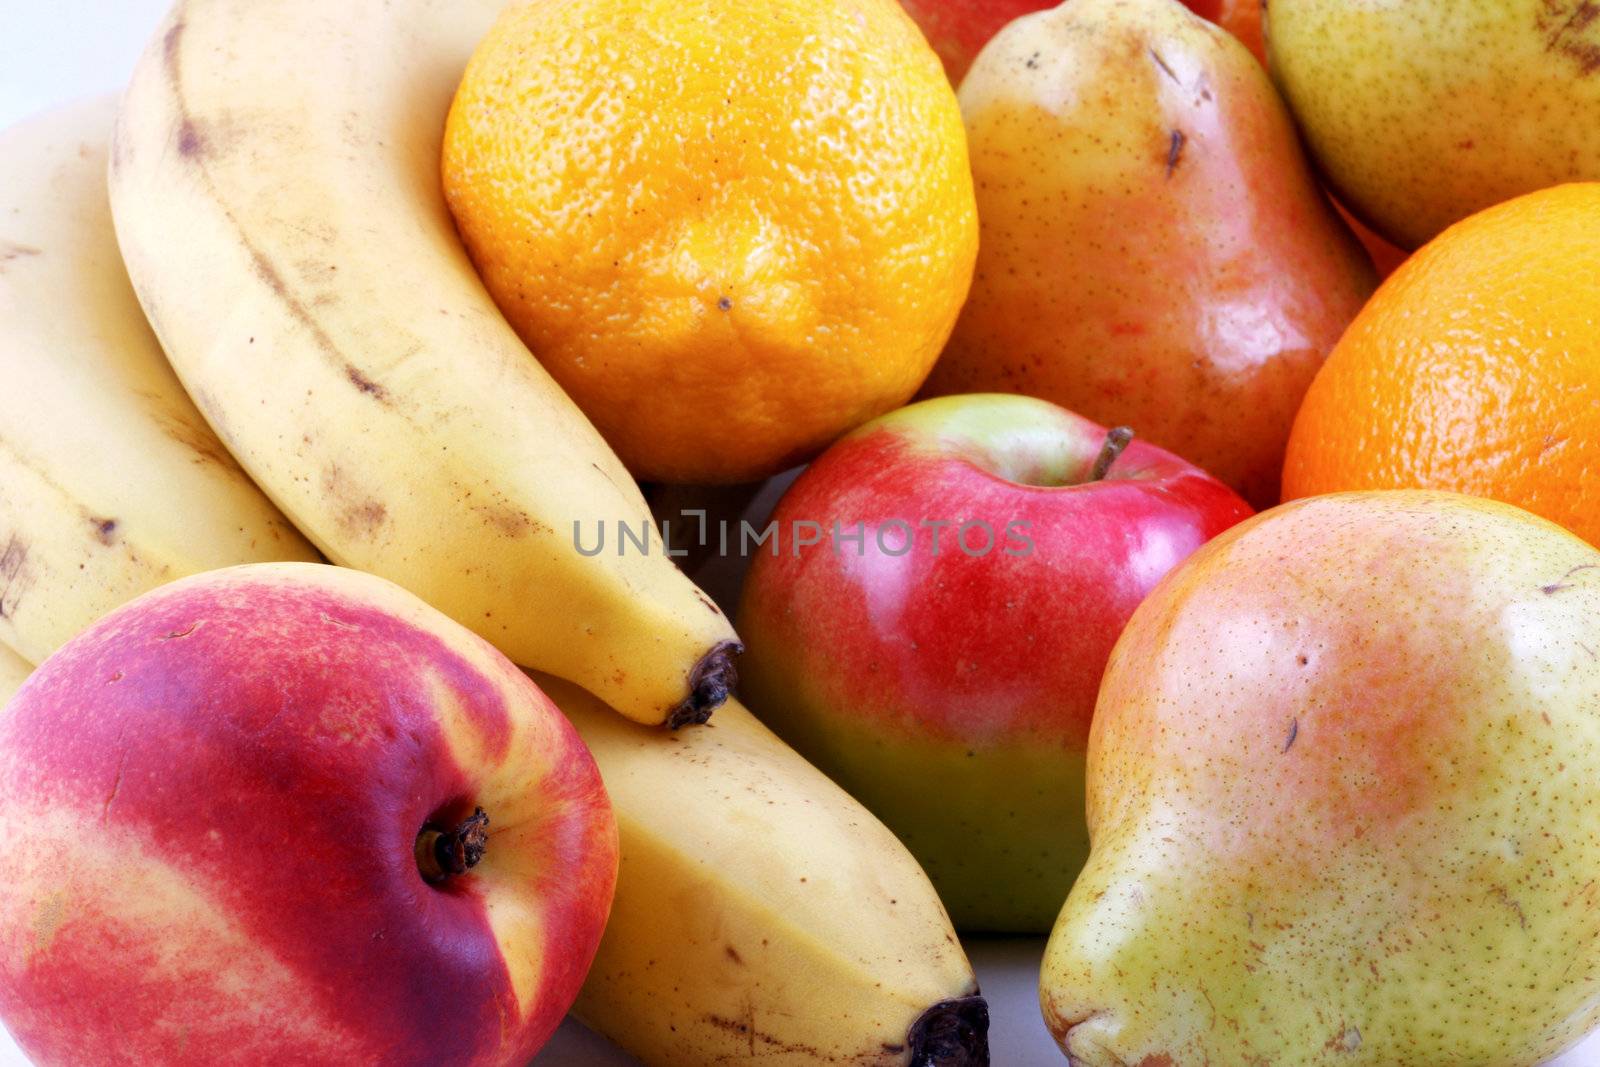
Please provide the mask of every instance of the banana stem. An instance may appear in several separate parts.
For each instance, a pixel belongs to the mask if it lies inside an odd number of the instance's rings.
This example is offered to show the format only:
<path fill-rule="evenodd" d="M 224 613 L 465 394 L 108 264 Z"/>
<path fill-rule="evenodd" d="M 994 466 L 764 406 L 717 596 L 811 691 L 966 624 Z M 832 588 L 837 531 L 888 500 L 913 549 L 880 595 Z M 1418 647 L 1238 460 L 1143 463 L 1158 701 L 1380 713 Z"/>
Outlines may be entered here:
<path fill-rule="evenodd" d="M 739 642 L 725 641 L 718 644 L 702 658 L 691 673 L 689 680 L 690 695 L 669 712 L 666 723 L 673 731 L 685 725 L 697 725 L 705 723 L 716 709 L 732 694 L 737 684 L 737 674 L 734 659 L 745 650 Z"/>
<path fill-rule="evenodd" d="M 415 844 L 416 863 L 423 878 L 431 884 L 440 884 L 453 877 L 462 875 L 481 861 L 486 849 L 489 818 L 481 807 L 477 807 L 471 815 L 452 830 L 442 831 L 427 825 L 418 833 Z"/>
<path fill-rule="evenodd" d="M 939 1002 L 928 1009 L 912 1024 L 907 1036 L 910 1067 L 989 1067 L 990 1061 L 988 1043 L 989 1015 L 986 999 L 978 994 Z"/>

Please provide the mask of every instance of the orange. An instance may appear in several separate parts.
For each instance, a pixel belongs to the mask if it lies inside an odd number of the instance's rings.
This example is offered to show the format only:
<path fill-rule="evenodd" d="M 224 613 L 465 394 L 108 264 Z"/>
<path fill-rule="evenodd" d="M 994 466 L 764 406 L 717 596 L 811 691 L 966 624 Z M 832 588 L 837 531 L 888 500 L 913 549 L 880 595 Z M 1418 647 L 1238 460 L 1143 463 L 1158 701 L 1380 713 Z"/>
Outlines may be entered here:
<path fill-rule="evenodd" d="M 472 57 L 449 114 L 442 161 L 445 193 L 467 249 L 508 321 L 641 479 L 724 484 L 762 477 L 808 457 L 853 427 L 903 403 L 917 390 L 943 345 L 970 284 L 978 235 L 962 118 L 939 61 L 894 0 L 536 0 L 509 6 Z"/>
<path fill-rule="evenodd" d="M 1285 498 L 1356 489 L 1421 487 L 1453 490 L 1510 502 L 1561 524 L 1600 545 L 1600 208 L 1600 183 L 1562 185 L 1504 203 L 1458 223 L 1415 254 L 1382 286 L 1349 328 L 1315 379 L 1293 426 L 1284 474 Z"/>

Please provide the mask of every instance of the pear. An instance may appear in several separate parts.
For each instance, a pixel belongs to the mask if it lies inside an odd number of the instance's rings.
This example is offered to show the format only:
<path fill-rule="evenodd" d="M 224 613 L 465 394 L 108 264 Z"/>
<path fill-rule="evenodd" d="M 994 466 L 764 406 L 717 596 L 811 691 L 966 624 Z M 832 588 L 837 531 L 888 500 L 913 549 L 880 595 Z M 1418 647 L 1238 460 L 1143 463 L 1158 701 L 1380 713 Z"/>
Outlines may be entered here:
<path fill-rule="evenodd" d="M 1600 551 L 1559 527 L 1507 505 L 1445 493 L 1407 491 L 1310 497 L 1246 521 L 1204 546 L 1142 602 L 1114 649 L 1095 712 L 1086 768 L 1092 856 L 1066 902 L 1046 949 L 1040 999 L 1049 1027 L 1076 1067 L 1369 1065 L 1373 1067 L 1529 1067 L 1577 1041 L 1600 1016 Z"/>
<path fill-rule="evenodd" d="M 1585 0 L 1271 0 L 1266 29 L 1271 67 L 1316 159 L 1340 199 L 1381 234 L 1404 248 L 1417 248 L 1457 220 L 1504 200 L 1563 182 L 1600 179 L 1600 2 Z"/>
<path fill-rule="evenodd" d="M 981 52 L 958 91 L 976 183 L 981 245 L 969 300 L 927 386 L 929 395 L 1010 391 L 1047 399 L 1107 426 L 1121 425 L 1207 470 L 1259 508 L 1276 504 L 1287 436 L 1300 401 L 1323 360 L 1376 285 L 1373 265 L 1319 190 L 1290 117 L 1262 67 L 1239 41 L 1174 0 L 1071 0 L 1009 23 Z"/>

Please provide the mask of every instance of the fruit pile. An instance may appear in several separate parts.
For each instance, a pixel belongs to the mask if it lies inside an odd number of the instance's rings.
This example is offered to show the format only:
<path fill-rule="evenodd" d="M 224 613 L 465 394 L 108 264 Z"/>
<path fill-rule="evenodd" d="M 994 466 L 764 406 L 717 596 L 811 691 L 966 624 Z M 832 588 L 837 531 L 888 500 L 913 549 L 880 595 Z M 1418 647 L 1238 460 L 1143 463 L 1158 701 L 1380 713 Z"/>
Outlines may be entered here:
<path fill-rule="evenodd" d="M 1039 984 L 1044 1022 L 1077 1067 L 1535 1067 L 1600 1022 L 1600 11 L 1591 0 L 1065 0 L 279 0 L 177 0 L 120 99 L 81 102 L 0 134 L 0 1020 L 37 1065 L 521 1067 L 570 1012 L 651 1067 L 736 1064 L 987 1065 L 989 1013 L 956 933 L 1049 933 Z"/>

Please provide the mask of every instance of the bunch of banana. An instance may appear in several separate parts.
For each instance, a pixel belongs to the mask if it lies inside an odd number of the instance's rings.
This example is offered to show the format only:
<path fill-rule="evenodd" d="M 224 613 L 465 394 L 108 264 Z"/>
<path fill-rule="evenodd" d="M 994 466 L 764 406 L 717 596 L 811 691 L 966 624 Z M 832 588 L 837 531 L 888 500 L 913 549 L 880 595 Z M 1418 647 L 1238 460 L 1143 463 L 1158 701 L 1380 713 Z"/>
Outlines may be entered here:
<path fill-rule="evenodd" d="M 507 326 L 473 270 L 443 202 L 438 167 L 444 118 L 465 63 L 502 0 L 283 0 L 269 4 L 221 0 L 182 0 L 138 66 L 113 142 L 110 188 L 117 232 L 139 299 L 180 377 L 236 458 L 329 558 L 394 580 L 489 639 L 516 662 L 576 681 L 630 718 L 646 723 L 702 721 L 727 693 L 737 641 L 725 616 L 667 558 L 638 488 L 605 442 Z M 619 551 L 618 523 L 649 540 L 649 552 Z M 591 545 L 602 522 L 612 531 L 606 552 L 586 557 L 574 542 Z"/>
<path fill-rule="evenodd" d="M 598 763 L 616 811 L 621 845 L 620 877 L 604 939 L 574 1011 L 583 1021 L 654 1067 L 698 1067 L 720 1063 L 893 1065 L 967 1067 L 987 1064 L 987 1009 L 947 916 L 924 873 L 900 842 L 866 810 L 777 738 L 734 700 L 704 729 L 671 735 L 630 724 L 575 687 L 551 678 L 535 678 L 578 729 Z"/>
<path fill-rule="evenodd" d="M 398 1 L 384 14 L 375 5 L 235 4 L 197 0 L 179 6 L 131 91 L 114 150 L 118 227 L 140 292 L 200 406 L 288 510 L 337 558 L 399 576 L 517 654 L 626 701 L 631 716 L 657 722 L 674 707 L 703 711 L 731 638 L 725 619 L 660 555 L 585 559 L 572 549 L 570 523 L 647 515 L 634 483 L 500 321 L 451 235 L 433 171 L 439 126 L 458 70 L 495 4 Z M 674 734 L 629 722 L 576 685 L 540 676 L 596 754 L 623 833 L 622 876 L 608 932 L 577 1010 L 585 1020 L 654 1067 L 745 1061 L 965 1067 L 986 1063 L 986 1008 L 941 904 L 913 859 L 881 824 L 733 702 L 708 727 Z M 108 118 L 104 104 L 80 120 L 53 115 L 54 153 L 7 151 L 35 188 L 80 189 L 76 199 L 17 202 L 14 214 L 44 228 L 74 217 L 98 237 L 103 263 L 118 270 L 100 185 L 66 170 L 99 175 Z M 149 574 L 144 548 L 100 561 L 91 584 L 66 567 L 29 569 L 24 592 L 37 611 L 56 605 L 53 645 L 100 614 L 77 589 L 119 590 L 112 603 L 175 574 Z M 132 535 L 130 516 L 156 511 L 229 545 L 223 527 L 244 525 L 231 495 L 191 491 L 175 472 L 126 471 L 112 533 Z M 154 446 L 145 423 L 100 416 L 92 456 L 146 457 Z M 110 298 L 63 275 L 36 291 L 28 311 L 42 320 L 91 317 L 62 310 L 75 293 Z M 160 357 L 123 282 L 119 320 L 159 372 Z M 0 661 L 0 696 L 8 696 L 46 646 Z M 256 493 L 188 408 L 188 421 L 238 487 Z M 103 404 L 103 381 L 77 382 L 70 395 Z M 313 554 L 263 502 L 260 506 L 302 556 Z M 17 497 L 19 515 L 50 514 L 37 499 Z M 154 394 L 182 400 L 171 374 Z"/>
<path fill-rule="evenodd" d="M 35 663 L 101 614 L 151 588 L 187 574 L 243 562 L 317 559 L 316 553 L 247 477 L 206 425 L 168 365 L 130 289 L 112 230 L 106 187 L 106 146 L 116 111 L 110 98 L 80 104 L 18 126 L 0 137 L 0 431 L 0 642 Z"/>

